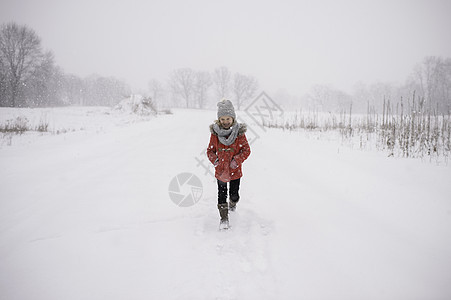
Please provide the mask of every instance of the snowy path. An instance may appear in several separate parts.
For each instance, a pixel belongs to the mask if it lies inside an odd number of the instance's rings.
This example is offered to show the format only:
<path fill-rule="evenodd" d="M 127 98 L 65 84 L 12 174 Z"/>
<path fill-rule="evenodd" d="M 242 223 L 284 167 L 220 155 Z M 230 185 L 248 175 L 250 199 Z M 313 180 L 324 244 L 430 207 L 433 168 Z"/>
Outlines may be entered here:
<path fill-rule="evenodd" d="M 449 299 L 451 295 L 451 201 L 451 166 L 437 166 L 415 160 L 387 159 L 384 154 L 355 151 L 341 147 L 335 142 L 322 142 L 299 133 L 290 133 L 274 130 L 265 133 L 252 146 L 252 153 L 244 168 L 239 208 L 231 217 L 232 231 L 217 232 L 216 183 L 197 166 L 195 159 L 209 142 L 208 126 L 216 113 L 181 110 L 171 115 L 98 134 L 77 134 L 45 137 L 33 144 L 0 148 L 0 299 L 330 299 Z M 191 208 L 179 208 L 169 200 L 168 185 L 171 179 L 181 172 L 194 172 L 201 179 L 204 187 L 202 200 Z"/>

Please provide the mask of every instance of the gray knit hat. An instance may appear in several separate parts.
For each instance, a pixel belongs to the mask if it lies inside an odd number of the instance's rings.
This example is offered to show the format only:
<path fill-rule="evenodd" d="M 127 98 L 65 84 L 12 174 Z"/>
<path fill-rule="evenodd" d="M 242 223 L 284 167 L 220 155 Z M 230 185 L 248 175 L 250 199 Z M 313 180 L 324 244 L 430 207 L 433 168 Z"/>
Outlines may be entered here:
<path fill-rule="evenodd" d="M 232 119 L 236 119 L 236 116 L 235 111 L 233 105 L 231 101 L 226 99 L 224 99 L 217 103 L 218 109 L 218 114 L 217 112 L 218 119 L 221 117 L 226 116 L 230 116 L 234 118 Z"/>

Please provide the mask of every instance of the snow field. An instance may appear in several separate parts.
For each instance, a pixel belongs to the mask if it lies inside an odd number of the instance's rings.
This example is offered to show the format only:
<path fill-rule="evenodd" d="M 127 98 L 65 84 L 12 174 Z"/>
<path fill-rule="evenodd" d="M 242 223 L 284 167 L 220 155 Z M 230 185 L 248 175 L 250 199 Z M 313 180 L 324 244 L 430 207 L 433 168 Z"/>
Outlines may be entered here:
<path fill-rule="evenodd" d="M 328 142 L 300 139 L 297 134 L 280 135 L 280 132 L 271 132 L 262 143 L 267 146 L 269 138 L 276 145 L 288 144 L 285 155 L 279 155 L 273 159 L 265 159 L 266 167 L 248 166 L 250 172 L 279 174 L 281 180 L 274 184 L 277 189 L 265 189 L 265 199 L 275 199 L 274 210 L 266 213 L 279 216 L 276 223 L 277 233 L 271 243 L 278 258 L 276 265 L 285 269 L 279 276 L 282 298 L 288 298 L 295 293 L 292 288 L 298 286 L 298 295 L 307 299 L 424 299 L 443 299 L 450 291 L 447 285 L 451 273 L 442 266 L 450 266 L 451 261 L 445 253 L 450 250 L 449 223 L 451 214 L 449 196 L 449 187 L 446 182 L 449 178 L 449 168 L 422 164 L 417 161 L 386 159 L 383 154 L 360 152 L 343 149 L 339 151 Z M 272 157 L 276 152 L 266 147 L 260 158 Z M 285 139 L 297 139 L 302 142 L 297 145 Z M 251 164 L 259 160 L 254 150 L 254 160 Z M 267 187 L 269 182 L 260 185 Z M 283 204 L 279 205 L 279 198 Z"/>
<path fill-rule="evenodd" d="M 450 166 L 438 166 L 418 160 L 387 158 L 384 153 L 354 151 L 333 141 L 323 141 L 299 132 L 285 132 L 275 129 L 265 131 L 251 146 L 252 154 L 244 164 L 239 207 L 230 217 L 232 229 L 226 232 L 218 232 L 219 215 L 216 206 L 216 183 L 194 160 L 209 143 L 208 126 L 216 116 L 216 111 L 175 110 L 173 115 L 158 116 L 146 122 L 124 122 L 109 126 L 114 119 L 100 111 L 82 119 L 83 132 L 40 136 L 29 141 L 27 136 L 17 137 L 17 143 L 0 148 L 0 299 L 339 299 L 448 299 L 451 295 L 451 205 Z M 193 172 L 204 183 L 202 200 L 192 207 L 180 208 L 170 201 L 167 184 L 181 172 Z M 68 112 L 54 109 L 54 118 L 62 120 Z"/>

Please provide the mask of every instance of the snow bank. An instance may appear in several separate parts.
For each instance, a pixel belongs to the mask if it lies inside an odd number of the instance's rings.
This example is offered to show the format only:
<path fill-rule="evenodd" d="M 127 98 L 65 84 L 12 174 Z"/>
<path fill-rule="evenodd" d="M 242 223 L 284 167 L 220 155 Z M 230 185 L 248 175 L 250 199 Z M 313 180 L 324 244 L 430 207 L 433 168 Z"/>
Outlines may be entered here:
<path fill-rule="evenodd" d="M 142 116 L 156 115 L 157 111 L 151 99 L 150 98 L 146 98 L 140 95 L 133 95 L 128 98 L 121 101 L 114 109 L 127 113 L 136 114 Z"/>

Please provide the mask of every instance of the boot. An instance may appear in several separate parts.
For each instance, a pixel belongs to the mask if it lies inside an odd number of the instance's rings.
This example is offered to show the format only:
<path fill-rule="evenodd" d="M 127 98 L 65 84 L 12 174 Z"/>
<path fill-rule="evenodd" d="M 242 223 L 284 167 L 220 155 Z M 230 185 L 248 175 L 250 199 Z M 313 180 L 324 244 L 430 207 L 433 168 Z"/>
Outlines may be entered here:
<path fill-rule="evenodd" d="M 228 204 L 226 203 L 220 203 L 222 204 L 218 204 L 218 207 L 221 219 L 220 222 L 220 229 L 227 229 L 229 228 L 228 209 Z"/>
<path fill-rule="evenodd" d="M 229 203 L 229 210 L 231 211 L 235 211 L 237 203 L 237 202 L 230 200 Z"/>

